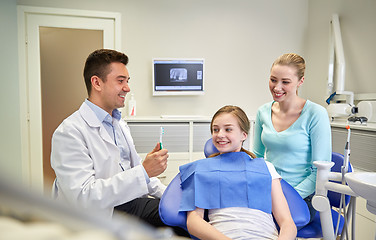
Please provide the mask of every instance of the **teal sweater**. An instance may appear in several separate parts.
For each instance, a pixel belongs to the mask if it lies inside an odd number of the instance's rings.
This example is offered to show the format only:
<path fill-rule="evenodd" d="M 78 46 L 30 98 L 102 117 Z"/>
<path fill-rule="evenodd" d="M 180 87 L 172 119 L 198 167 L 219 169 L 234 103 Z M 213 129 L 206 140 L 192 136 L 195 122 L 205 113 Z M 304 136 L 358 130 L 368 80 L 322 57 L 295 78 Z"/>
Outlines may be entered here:
<path fill-rule="evenodd" d="M 331 145 L 331 130 L 328 115 L 324 107 L 307 100 L 299 118 L 286 130 L 278 132 L 274 129 L 271 119 L 271 107 L 273 102 L 265 104 L 258 109 L 255 125 L 254 134 L 254 147 L 253 151 L 257 157 L 265 157 L 266 160 L 271 162 L 284 180 L 294 187 L 303 198 L 307 197 L 315 191 L 316 177 L 317 170 L 312 163 L 315 161 L 331 161 L 332 146 Z"/>

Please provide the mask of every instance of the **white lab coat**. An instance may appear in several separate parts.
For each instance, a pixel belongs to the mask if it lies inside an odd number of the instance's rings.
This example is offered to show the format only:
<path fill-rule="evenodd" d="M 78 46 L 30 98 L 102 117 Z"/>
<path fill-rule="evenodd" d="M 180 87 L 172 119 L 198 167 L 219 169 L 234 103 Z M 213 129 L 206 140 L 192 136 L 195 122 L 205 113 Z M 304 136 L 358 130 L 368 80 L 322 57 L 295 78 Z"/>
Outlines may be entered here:
<path fill-rule="evenodd" d="M 131 168 L 123 171 L 119 164 L 121 162 L 120 157 L 120 153 L 118 148 L 102 124 L 88 105 L 84 102 L 81 106 L 80 109 L 63 121 L 55 131 L 52 138 L 51 163 L 56 175 L 56 179 L 54 188 L 56 198 L 85 209 L 93 209 L 108 216 L 112 215 L 114 207 L 132 200 L 139 197 L 144 197 L 148 195 L 157 197 L 161 197 L 166 187 L 156 178 L 150 178 L 150 182 L 147 184 L 140 157 L 137 153 L 129 129 L 124 120 L 120 120 L 120 127 L 130 148 Z"/>

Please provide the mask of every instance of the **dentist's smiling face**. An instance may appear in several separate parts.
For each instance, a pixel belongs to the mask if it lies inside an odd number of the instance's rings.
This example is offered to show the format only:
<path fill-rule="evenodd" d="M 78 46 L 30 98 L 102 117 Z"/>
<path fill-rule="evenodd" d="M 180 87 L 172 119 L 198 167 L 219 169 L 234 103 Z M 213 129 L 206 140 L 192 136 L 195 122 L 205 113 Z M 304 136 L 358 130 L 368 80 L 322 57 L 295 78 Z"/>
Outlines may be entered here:
<path fill-rule="evenodd" d="M 100 107 L 101 107 L 111 115 L 113 110 L 117 108 L 121 108 L 124 107 L 125 98 L 127 93 L 130 92 L 130 88 L 128 84 L 130 78 L 129 73 L 126 67 L 123 63 L 114 62 L 109 65 L 110 71 L 106 77 L 105 81 L 99 80 L 101 83 L 100 97 L 101 101 Z"/>
<path fill-rule="evenodd" d="M 220 153 L 237 152 L 241 150 L 242 145 L 243 141 L 247 138 L 247 133 L 242 131 L 236 118 L 233 114 L 229 113 L 222 113 L 216 117 L 213 121 L 212 130 L 212 137 L 213 143 Z"/>
<path fill-rule="evenodd" d="M 278 102 L 291 99 L 297 96 L 297 91 L 298 87 L 302 84 L 304 79 L 298 79 L 297 72 L 296 68 L 292 66 L 282 65 L 276 65 L 271 69 L 271 73 L 269 83 L 269 88 L 274 100 Z"/>

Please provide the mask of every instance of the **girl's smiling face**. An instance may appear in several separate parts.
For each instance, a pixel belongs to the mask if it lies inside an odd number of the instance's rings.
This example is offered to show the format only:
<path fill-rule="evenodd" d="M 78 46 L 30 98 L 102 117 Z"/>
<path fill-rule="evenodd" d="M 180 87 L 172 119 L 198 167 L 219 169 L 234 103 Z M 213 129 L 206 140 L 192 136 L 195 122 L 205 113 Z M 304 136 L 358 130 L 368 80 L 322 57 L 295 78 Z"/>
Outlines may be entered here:
<path fill-rule="evenodd" d="M 229 113 L 222 113 L 216 117 L 213 121 L 212 130 L 212 137 L 213 143 L 220 153 L 237 152 L 241 150 L 242 144 L 247 138 L 247 132 L 242 131 L 236 118 L 233 114 Z"/>

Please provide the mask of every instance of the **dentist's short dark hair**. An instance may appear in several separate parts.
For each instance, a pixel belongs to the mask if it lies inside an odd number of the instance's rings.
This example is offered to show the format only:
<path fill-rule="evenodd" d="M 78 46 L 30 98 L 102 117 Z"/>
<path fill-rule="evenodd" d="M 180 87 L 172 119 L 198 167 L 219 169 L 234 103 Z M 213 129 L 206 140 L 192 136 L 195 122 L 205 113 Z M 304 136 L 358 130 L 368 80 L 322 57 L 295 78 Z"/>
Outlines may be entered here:
<path fill-rule="evenodd" d="M 127 65 L 129 60 L 127 55 L 123 53 L 114 50 L 108 49 L 98 49 L 93 52 L 87 57 L 83 73 L 84 78 L 87 91 L 90 97 L 91 91 L 91 80 L 92 76 L 96 76 L 100 78 L 104 81 L 106 81 L 106 78 L 110 71 L 109 65 L 114 62 L 118 62 Z"/>

